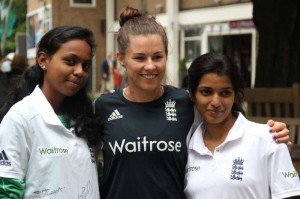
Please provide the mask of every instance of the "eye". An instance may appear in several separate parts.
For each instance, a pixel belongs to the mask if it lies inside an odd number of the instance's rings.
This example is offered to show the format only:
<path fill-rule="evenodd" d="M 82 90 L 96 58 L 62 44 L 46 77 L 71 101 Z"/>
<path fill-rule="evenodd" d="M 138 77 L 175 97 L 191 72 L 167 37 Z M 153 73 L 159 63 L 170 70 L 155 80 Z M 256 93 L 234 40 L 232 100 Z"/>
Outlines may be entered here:
<path fill-rule="evenodd" d="M 88 63 L 84 63 L 83 62 L 82 67 L 84 71 L 88 71 L 89 70 L 91 66 L 91 62 L 86 62 Z"/>
<path fill-rule="evenodd" d="M 163 58 L 163 55 L 157 55 L 153 57 L 153 60 L 159 60 Z"/>
<path fill-rule="evenodd" d="M 76 60 L 72 58 L 66 58 L 65 60 L 66 64 L 70 66 L 74 66 L 76 64 Z"/>
<path fill-rule="evenodd" d="M 138 61 L 143 61 L 144 59 L 144 57 L 140 56 L 134 57 L 134 59 Z"/>
<path fill-rule="evenodd" d="M 226 96 L 231 96 L 232 95 L 232 91 L 228 89 L 226 89 L 221 92 L 221 96 L 228 97 Z"/>
<path fill-rule="evenodd" d="M 211 94 L 212 92 L 212 90 L 208 88 L 202 88 L 202 90 L 201 88 L 199 92 L 204 96 L 207 96 Z"/>

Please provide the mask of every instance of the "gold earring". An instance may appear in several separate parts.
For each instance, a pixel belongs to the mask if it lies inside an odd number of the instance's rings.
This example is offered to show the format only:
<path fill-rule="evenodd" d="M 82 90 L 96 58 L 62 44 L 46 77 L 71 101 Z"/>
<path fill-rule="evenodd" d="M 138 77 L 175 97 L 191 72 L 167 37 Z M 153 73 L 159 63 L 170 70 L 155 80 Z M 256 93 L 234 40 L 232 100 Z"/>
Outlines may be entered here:
<path fill-rule="evenodd" d="M 46 70 L 46 68 L 43 64 L 43 66 L 41 66 L 42 70 Z"/>

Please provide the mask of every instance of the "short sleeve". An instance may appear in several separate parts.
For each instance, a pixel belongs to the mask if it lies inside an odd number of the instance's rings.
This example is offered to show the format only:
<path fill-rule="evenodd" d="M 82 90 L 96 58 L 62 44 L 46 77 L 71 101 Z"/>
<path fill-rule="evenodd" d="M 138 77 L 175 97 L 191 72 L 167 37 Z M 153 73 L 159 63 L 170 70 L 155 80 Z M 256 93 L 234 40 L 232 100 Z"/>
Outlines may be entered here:
<path fill-rule="evenodd" d="M 287 198 L 288 197 L 300 195 L 300 183 L 298 174 L 293 165 L 287 146 L 284 144 L 277 144 L 273 141 L 270 146 L 268 155 L 267 159 L 270 170 L 268 172 L 268 177 L 272 198 L 277 199 Z"/>
<path fill-rule="evenodd" d="M 9 111 L 2 121 L 0 125 L 0 156 L 1 160 L 0 169 L 0 175 L 1 177 L 18 179 L 23 180 L 26 172 L 29 158 L 29 149 L 31 137 L 29 134 L 28 122 L 26 120 L 22 115 L 17 112 Z"/>

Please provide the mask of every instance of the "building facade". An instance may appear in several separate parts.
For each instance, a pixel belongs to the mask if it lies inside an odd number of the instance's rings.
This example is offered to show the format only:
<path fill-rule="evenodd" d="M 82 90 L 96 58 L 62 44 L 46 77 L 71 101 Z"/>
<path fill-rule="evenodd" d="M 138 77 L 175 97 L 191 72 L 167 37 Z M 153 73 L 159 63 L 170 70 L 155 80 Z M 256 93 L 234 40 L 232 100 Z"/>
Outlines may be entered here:
<path fill-rule="evenodd" d="M 248 87 L 254 86 L 257 42 L 257 33 L 252 21 L 252 2 L 248 0 L 138 0 L 31 0 L 27 0 L 28 6 L 28 15 L 27 13 L 28 24 L 27 35 L 29 36 L 27 40 L 27 54 L 29 60 L 34 60 L 35 55 L 33 38 L 30 28 L 30 18 L 37 18 L 39 22 L 35 22 L 34 38 L 38 39 L 40 35 L 39 26 L 43 27 L 42 33 L 55 26 L 70 24 L 80 25 L 91 29 L 95 34 L 97 45 L 97 52 L 94 61 L 94 65 L 90 81 L 90 87 L 93 92 L 99 92 L 100 88 L 100 62 L 105 57 L 106 51 L 117 52 L 116 37 L 116 33 L 119 27 L 117 20 L 119 13 L 124 6 L 130 6 L 135 7 L 151 15 L 155 15 L 157 19 L 166 29 L 169 41 L 169 50 L 166 83 L 176 86 L 182 86 L 182 77 L 192 60 L 198 56 L 207 52 L 223 52 L 233 57 L 239 67 Z"/>

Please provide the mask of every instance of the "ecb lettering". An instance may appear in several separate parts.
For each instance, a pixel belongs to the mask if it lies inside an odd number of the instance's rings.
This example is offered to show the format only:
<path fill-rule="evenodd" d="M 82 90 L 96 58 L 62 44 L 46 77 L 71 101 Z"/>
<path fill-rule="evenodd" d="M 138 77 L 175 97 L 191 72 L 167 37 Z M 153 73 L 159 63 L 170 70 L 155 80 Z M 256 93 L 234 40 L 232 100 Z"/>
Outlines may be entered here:
<path fill-rule="evenodd" d="M 138 138 L 137 136 L 137 141 L 126 142 L 126 139 L 123 139 L 119 144 L 116 140 L 113 145 L 110 141 L 109 146 L 115 155 L 118 150 L 121 154 L 122 153 L 124 149 L 125 151 L 130 153 L 135 152 L 141 152 L 152 151 L 156 149 L 159 151 L 168 151 L 172 152 L 173 151 L 180 152 L 181 148 L 181 142 L 177 141 L 178 142 L 172 141 L 168 141 L 168 142 L 161 140 L 162 141 L 158 141 L 152 140 L 154 141 L 148 141 L 145 135 L 141 141 L 139 136 Z"/>

